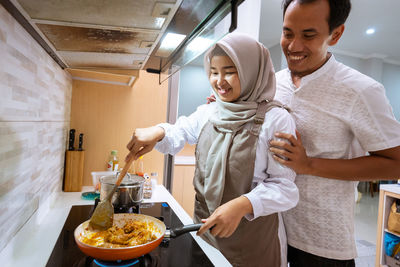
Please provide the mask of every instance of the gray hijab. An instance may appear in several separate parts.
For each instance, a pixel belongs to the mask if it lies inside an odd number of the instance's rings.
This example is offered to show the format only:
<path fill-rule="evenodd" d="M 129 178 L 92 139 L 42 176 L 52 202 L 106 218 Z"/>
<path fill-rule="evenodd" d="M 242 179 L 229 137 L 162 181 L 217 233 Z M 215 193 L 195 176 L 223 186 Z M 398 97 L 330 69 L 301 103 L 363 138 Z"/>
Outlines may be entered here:
<path fill-rule="evenodd" d="M 211 48 L 207 52 L 204 58 L 204 65 L 207 76 L 210 77 L 210 67 L 212 51 L 218 46 L 231 58 L 237 69 L 240 81 L 241 91 L 239 98 L 234 102 L 225 102 L 219 99 L 218 94 L 215 93 L 216 97 L 217 111 L 210 119 L 210 121 L 218 131 L 218 136 L 213 141 L 208 154 L 214 156 L 207 158 L 206 165 L 206 174 L 204 183 L 206 203 L 211 213 L 220 205 L 224 189 L 226 168 L 229 150 L 233 142 L 241 142 L 240 138 L 235 138 L 237 132 L 248 122 L 254 119 L 259 103 L 265 100 L 272 101 L 274 97 L 276 88 L 274 71 L 268 50 L 260 43 L 248 35 L 240 33 L 230 33 L 220 40 Z"/>

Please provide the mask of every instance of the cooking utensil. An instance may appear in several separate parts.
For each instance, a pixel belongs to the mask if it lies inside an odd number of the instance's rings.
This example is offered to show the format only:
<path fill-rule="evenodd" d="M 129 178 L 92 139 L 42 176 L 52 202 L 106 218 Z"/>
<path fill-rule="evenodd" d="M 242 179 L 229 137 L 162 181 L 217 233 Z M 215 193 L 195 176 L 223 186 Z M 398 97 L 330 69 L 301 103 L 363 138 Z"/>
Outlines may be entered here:
<path fill-rule="evenodd" d="M 131 220 L 148 222 L 152 222 L 155 229 L 152 230 L 157 239 L 142 245 L 124 247 L 112 248 L 97 247 L 83 243 L 81 240 L 85 233 L 85 230 L 88 229 L 89 221 L 85 221 L 76 228 L 74 232 L 74 238 L 80 250 L 85 254 L 94 258 L 108 261 L 125 260 L 136 258 L 146 254 L 157 248 L 163 239 L 164 238 L 173 238 L 189 232 L 199 230 L 202 224 L 193 224 L 187 225 L 171 230 L 166 230 L 166 227 L 164 223 L 156 218 L 147 215 L 130 213 L 120 213 L 114 215 L 114 224 L 120 227 L 124 226 L 126 221 Z"/>
<path fill-rule="evenodd" d="M 82 132 L 79 136 L 79 145 L 78 150 L 81 151 L 83 150 L 83 134 Z"/>
<path fill-rule="evenodd" d="M 144 178 L 140 176 L 127 173 L 118 188 L 114 193 L 111 199 L 112 205 L 120 207 L 130 207 L 138 203 L 142 202 L 143 198 Z M 110 175 L 102 176 L 100 179 L 101 186 L 100 187 L 100 201 L 104 200 L 113 188 L 118 175 Z"/>
<path fill-rule="evenodd" d="M 93 228 L 101 230 L 105 230 L 109 228 L 113 225 L 113 221 L 114 209 L 112 204 L 111 199 L 114 193 L 115 192 L 125 176 L 130 166 L 133 161 L 133 157 L 131 157 L 125 165 L 123 169 L 119 175 L 117 180 L 113 188 L 104 200 L 99 202 L 90 220 L 89 225 Z"/>
<path fill-rule="evenodd" d="M 68 150 L 73 151 L 74 149 L 75 132 L 75 129 L 70 129 L 69 136 L 69 145 Z"/>

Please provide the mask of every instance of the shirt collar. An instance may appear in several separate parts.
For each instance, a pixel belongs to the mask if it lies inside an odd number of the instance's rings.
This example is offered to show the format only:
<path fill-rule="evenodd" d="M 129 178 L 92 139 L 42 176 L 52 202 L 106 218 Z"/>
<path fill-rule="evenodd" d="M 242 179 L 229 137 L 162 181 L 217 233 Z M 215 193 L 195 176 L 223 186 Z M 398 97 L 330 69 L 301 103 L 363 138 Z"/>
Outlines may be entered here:
<path fill-rule="evenodd" d="M 319 77 L 329 71 L 331 67 L 333 67 L 336 61 L 334 56 L 333 54 L 329 52 L 330 56 L 329 58 L 320 68 L 313 72 L 301 78 L 301 83 L 299 88 L 300 88 L 308 83 L 308 82 L 313 80 Z M 290 78 L 291 83 L 293 86 L 293 88 L 296 88 L 293 83 L 292 79 Z M 290 77 L 291 77 L 289 68 L 287 69 L 289 76 Z"/>

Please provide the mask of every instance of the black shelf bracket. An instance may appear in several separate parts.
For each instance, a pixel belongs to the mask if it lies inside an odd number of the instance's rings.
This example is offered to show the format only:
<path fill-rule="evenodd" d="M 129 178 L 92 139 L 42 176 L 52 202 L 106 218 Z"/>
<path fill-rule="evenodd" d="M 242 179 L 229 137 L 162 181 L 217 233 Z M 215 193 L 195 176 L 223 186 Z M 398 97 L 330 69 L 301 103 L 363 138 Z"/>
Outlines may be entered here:
<path fill-rule="evenodd" d="M 238 5 L 238 1 L 236 0 L 232 0 L 231 3 L 231 24 L 229 30 L 230 33 L 234 31 L 237 27 L 237 23 Z"/>

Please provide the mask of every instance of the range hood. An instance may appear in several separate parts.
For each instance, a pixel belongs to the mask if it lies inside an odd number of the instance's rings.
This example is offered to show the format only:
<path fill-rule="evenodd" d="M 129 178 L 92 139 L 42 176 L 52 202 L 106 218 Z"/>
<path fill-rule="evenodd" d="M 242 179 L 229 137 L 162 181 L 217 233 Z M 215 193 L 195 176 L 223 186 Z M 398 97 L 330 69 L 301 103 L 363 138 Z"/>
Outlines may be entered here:
<path fill-rule="evenodd" d="M 147 62 L 144 67 L 148 72 L 164 74 L 164 80 L 203 53 L 226 34 L 236 29 L 237 23 L 237 7 L 245 0 L 227 0 L 223 1 L 219 0 L 187 0 L 183 1 L 160 40 L 153 49 Z M 160 74 L 160 83 L 162 82 Z M 230 17 L 226 16 L 230 13 Z"/>
<path fill-rule="evenodd" d="M 229 31 L 225 29 L 215 31 L 214 26 L 232 10 L 231 29 L 235 28 L 236 8 L 243 0 L 117 0 L 109 1 L 87 0 L 0 0 L 3 6 L 31 35 L 62 68 L 83 70 L 87 71 L 101 69 L 101 71 L 113 73 L 117 70 L 134 70 L 147 69 L 151 72 L 171 74 L 179 68 L 192 60 L 200 51 L 204 51 Z M 168 40 L 172 35 L 176 45 L 165 48 L 163 41 Z M 178 43 L 176 36 L 180 38 Z"/>

